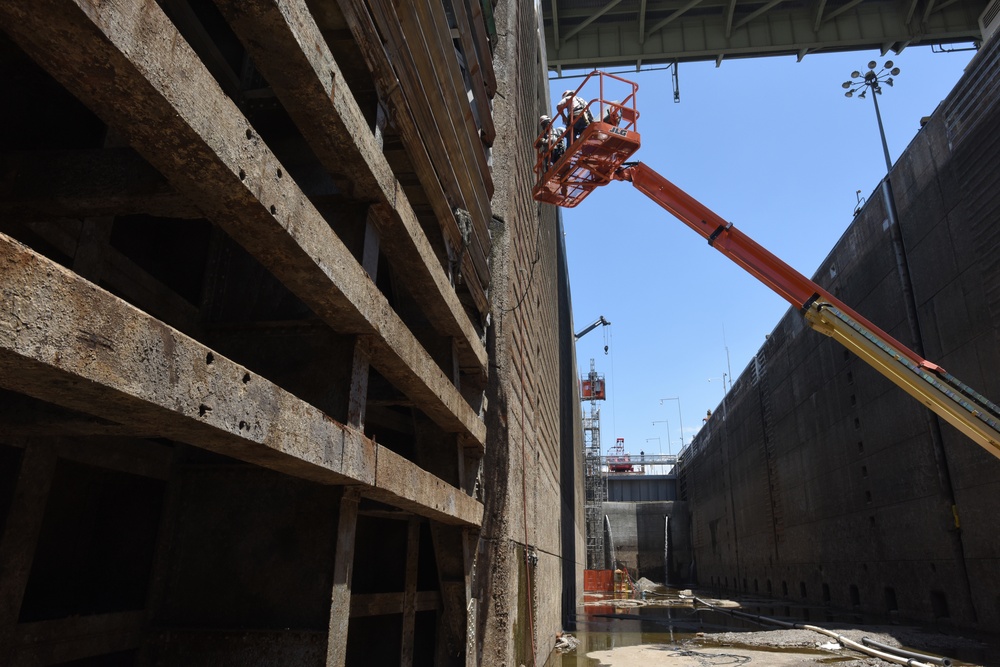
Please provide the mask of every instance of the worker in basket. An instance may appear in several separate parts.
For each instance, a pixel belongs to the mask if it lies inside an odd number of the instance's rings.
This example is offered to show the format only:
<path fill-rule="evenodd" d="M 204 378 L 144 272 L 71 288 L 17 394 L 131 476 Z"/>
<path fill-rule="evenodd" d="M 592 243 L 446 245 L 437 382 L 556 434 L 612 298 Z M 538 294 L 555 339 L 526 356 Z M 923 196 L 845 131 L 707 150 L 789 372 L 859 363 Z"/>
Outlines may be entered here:
<path fill-rule="evenodd" d="M 571 142 L 575 142 L 586 128 L 593 120 L 593 116 L 587 104 L 586 100 L 576 95 L 574 90 L 568 90 L 563 92 L 561 99 L 557 106 L 557 110 L 561 117 L 565 120 L 567 127 L 571 128 L 572 134 Z"/>
<path fill-rule="evenodd" d="M 539 121 L 539 135 L 534 144 L 543 162 L 545 171 L 561 158 L 565 149 L 562 137 L 565 131 L 563 127 L 555 125 L 549 115 L 541 115 Z"/>

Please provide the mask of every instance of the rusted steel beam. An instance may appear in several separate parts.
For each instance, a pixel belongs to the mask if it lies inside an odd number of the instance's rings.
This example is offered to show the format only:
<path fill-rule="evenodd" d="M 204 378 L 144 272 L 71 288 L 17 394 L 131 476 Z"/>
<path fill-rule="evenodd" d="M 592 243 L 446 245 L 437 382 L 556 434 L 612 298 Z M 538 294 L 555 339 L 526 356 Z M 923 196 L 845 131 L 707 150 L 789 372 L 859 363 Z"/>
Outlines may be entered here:
<path fill-rule="evenodd" d="M 308 8 L 303 0 L 214 0 L 325 168 L 354 184 L 353 196 L 376 204 L 375 219 L 381 228 L 381 249 L 438 332 L 459 339 L 465 367 L 478 365 L 485 376 L 486 360 L 485 348 L 459 300 L 378 144 Z"/>
<path fill-rule="evenodd" d="M 106 3 L 95 0 L 11 0 L 0 4 L 0 17 L 13 39 L 53 76 L 121 134 L 182 193 L 192 201 L 337 332 L 372 335 L 373 361 L 378 371 L 446 431 L 456 432 L 480 449 L 485 445 L 485 425 L 392 309 L 362 268 L 230 99 L 226 96 L 156 3 Z"/>
<path fill-rule="evenodd" d="M 276 385 L 162 323 L 8 237 L 0 233 L 0 387 L 115 422 L 155 431 L 157 436 L 189 444 L 320 484 L 363 484 L 365 495 L 444 524 L 480 525 L 483 506 L 458 489 L 336 421 Z"/>

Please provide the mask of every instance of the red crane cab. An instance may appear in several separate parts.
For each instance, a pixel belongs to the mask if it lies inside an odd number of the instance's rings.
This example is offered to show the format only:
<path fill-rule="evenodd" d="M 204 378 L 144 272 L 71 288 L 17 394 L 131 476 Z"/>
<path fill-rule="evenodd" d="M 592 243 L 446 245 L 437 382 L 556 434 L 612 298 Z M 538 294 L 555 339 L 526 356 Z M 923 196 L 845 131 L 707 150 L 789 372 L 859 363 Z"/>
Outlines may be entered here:
<path fill-rule="evenodd" d="M 617 438 L 616 443 L 607 457 L 608 471 L 614 473 L 629 473 L 633 472 L 633 466 L 630 460 L 630 456 L 624 450 L 624 438 Z"/>

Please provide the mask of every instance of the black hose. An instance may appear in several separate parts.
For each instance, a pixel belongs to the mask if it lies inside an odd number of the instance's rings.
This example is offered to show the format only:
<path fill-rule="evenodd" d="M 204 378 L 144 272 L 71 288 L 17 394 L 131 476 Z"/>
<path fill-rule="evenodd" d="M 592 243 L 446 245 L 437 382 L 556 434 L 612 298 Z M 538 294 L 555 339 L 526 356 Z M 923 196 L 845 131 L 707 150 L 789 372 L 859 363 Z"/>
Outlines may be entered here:
<path fill-rule="evenodd" d="M 929 667 L 928 663 L 923 661 L 867 646 L 827 629 L 812 625 L 797 623 L 791 623 L 768 617 L 730 610 L 718 607 L 699 598 L 693 597 L 696 601 L 710 608 L 728 613 L 732 615 L 752 619 L 762 624 L 772 623 L 786 628 L 801 629 L 817 632 L 832 637 L 845 647 L 891 662 L 907 665 L 909 667 Z"/>
<path fill-rule="evenodd" d="M 950 659 L 937 657 L 883 644 L 866 637 L 861 638 L 863 644 L 888 652 L 893 653 L 902 657 L 911 658 L 933 664 L 941 665 L 945 667 L 952 667 L 952 662 Z"/>
<path fill-rule="evenodd" d="M 751 614 L 733 610 L 723 610 L 734 616 L 741 617 L 753 620 L 762 625 L 772 624 L 791 629 L 799 629 L 799 624 L 791 622 L 784 621 L 774 618 Z"/>

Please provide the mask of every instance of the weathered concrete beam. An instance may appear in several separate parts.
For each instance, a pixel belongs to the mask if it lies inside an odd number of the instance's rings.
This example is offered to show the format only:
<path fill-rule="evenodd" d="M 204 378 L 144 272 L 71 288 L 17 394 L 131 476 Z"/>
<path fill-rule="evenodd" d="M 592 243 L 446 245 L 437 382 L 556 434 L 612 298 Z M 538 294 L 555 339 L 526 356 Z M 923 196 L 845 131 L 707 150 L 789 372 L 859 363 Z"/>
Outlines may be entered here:
<path fill-rule="evenodd" d="M 204 217 L 200 210 L 175 191 L 158 172 L 130 148 L 111 148 L 102 150 L 76 151 L 21 151 L 0 154 L 0 215 L 35 220 L 45 217 L 72 217 L 76 218 L 138 214 L 187 219 Z"/>
<path fill-rule="evenodd" d="M 106 3 L 95 0 L 12 0 L 0 4 L 0 18 L 14 40 L 45 69 L 127 139 L 168 181 L 241 245 L 337 332 L 372 335 L 374 367 L 446 431 L 460 433 L 472 447 L 484 448 L 486 426 L 411 333 L 348 250 L 229 98 L 225 97 L 212 76 L 156 3 Z"/>
<path fill-rule="evenodd" d="M 429 46 L 421 27 L 412 14 L 414 10 L 410 3 L 395 4 L 381 0 L 376 0 L 367 4 L 380 33 L 373 36 L 355 33 L 359 43 L 370 44 L 373 37 L 385 55 L 395 78 L 394 83 L 400 87 L 419 126 L 419 133 L 432 157 L 434 171 L 442 180 L 451 183 L 445 189 L 471 215 L 473 227 L 479 231 L 472 235 L 471 242 L 486 241 L 489 233 L 485 231 L 491 216 L 492 179 L 479 172 L 480 164 L 473 153 L 483 154 L 482 144 L 477 139 L 474 147 L 468 145 L 464 122 L 472 122 L 461 111 L 463 106 L 472 115 L 467 102 L 454 101 L 448 96 L 455 92 L 440 84 L 440 79 L 456 65 L 452 62 L 454 49 L 447 55 L 436 53 Z M 343 0 L 341 4 L 346 17 L 351 13 L 358 25 L 369 12 L 359 0 Z M 408 143 L 405 125 L 401 125 L 403 139 Z M 365 54 L 370 58 L 378 58 L 379 52 Z"/>
<path fill-rule="evenodd" d="M 362 484 L 365 495 L 444 524 L 480 525 L 483 505 L 408 461 L 341 424 L 277 386 L 158 321 L 12 239 L 0 233 L 0 387 L 126 425 L 143 425 L 163 437 L 197 446 L 290 475 L 326 484 Z"/>
<path fill-rule="evenodd" d="M 346 175 L 354 184 L 356 197 L 375 202 L 374 213 L 381 232 L 381 249 L 439 333 L 456 338 L 464 367 L 477 367 L 485 379 L 486 367 L 485 349 L 437 258 L 408 200 L 380 148 L 305 2 L 301 0 L 214 0 L 319 159 L 331 173 Z"/>
<path fill-rule="evenodd" d="M 350 605 L 350 618 L 398 614 L 403 613 L 404 601 L 404 593 L 398 592 L 394 593 L 360 594 L 352 595 Z M 439 591 L 417 591 L 414 597 L 414 610 L 418 612 L 435 610 L 440 608 L 441 598 Z"/>
<path fill-rule="evenodd" d="M 59 436 L 30 437 L 13 435 L 4 437 L 3 444 L 26 448 L 42 445 L 53 449 L 58 458 L 134 475 L 163 480 L 169 479 L 173 456 L 173 448 L 160 443 L 136 438 L 116 437 L 71 438 Z"/>
<path fill-rule="evenodd" d="M 23 446 L 22 440 L 37 437 L 77 437 L 95 436 L 118 437 L 152 437 L 156 435 L 148 429 L 139 429 L 39 401 L 22 394 L 0 391 L 0 443 L 16 446 Z"/>
<path fill-rule="evenodd" d="M 19 235 L 25 230 L 43 239 L 68 257 L 74 257 L 74 269 L 90 281 L 106 285 L 131 302 L 143 305 L 148 313 L 193 336 L 200 329 L 200 315 L 198 309 L 162 283 L 115 248 L 105 245 L 100 248 L 101 261 L 94 260 L 89 267 L 81 267 L 78 262 L 84 250 L 85 223 L 77 219 L 55 219 L 11 225 L 13 234 Z"/>
<path fill-rule="evenodd" d="M 350 606 L 355 550 L 359 496 L 356 489 L 348 488 L 343 491 L 340 502 L 336 548 L 331 596 L 331 605 L 326 662 L 326 667 L 344 667 L 346 663 L 350 615 L 342 612 Z"/>
<path fill-rule="evenodd" d="M 202 627 L 194 628 L 152 628 L 144 638 L 142 648 L 143 656 L 152 656 L 149 661 L 142 660 L 142 664 L 175 665 L 210 664 L 248 665 L 324 665 L 328 633 L 313 630 L 289 629 L 226 630 Z"/>
<path fill-rule="evenodd" d="M 463 55 L 466 61 L 466 68 L 474 93 L 472 102 L 476 107 L 480 124 L 480 131 L 483 142 L 488 146 L 492 146 L 496 136 L 496 131 L 492 116 L 492 109 L 489 101 L 491 96 L 487 93 L 483 70 L 479 62 L 480 58 L 474 41 L 475 37 L 475 31 L 471 23 L 467 8 L 464 0 L 448 0 L 446 6 L 450 5 L 451 11 L 455 18 Z"/>
<path fill-rule="evenodd" d="M 402 612 L 403 618 L 402 641 L 400 660 L 400 667 L 412 667 L 414 658 L 414 639 L 415 633 L 417 584 L 420 532 L 420 522 L 416 519 L 411 519 L 408 524 L 406 558 Z"/>
<path fill-rule="evenodd" d="M 62 619 L 21 624 L 16 627 L 13 642 L 15 646 L 11 665 L 46 665 L 73 661 L 136 648 L 141 644 L 146 614 L 142 610 L 86 616 L 78 616 Z"/>
<path fill-rule="evenodd" d="M 423 189 L 440 220 L 442 200 L 447 197 L 446 212 L 455 206 L 467 209 L 473 218 L 488 221 L 491 215 L 488 199 L 469 190 L 468 174 L 461 171 L 456 160 L 450 157 L 434 111 L 441 102 L 441 97 L 428 97 L 406 49 L 397 46 L 406 43 L 398 21 L 388 6 L 378 3 L 369 5 L 362 0 L 339 0 L 339 5 L 380 92 L 393 112 L 393 121 Z M 471 285 L 477 281 L 483 289 L 490 284 L 488 261 L 488 233 L 484 239 L 475 234 L 469 240 L 468 251 L 475 263 L 475 278 L 466 270 L 466 279 Z M 456 222 L 446 228 L 453 250 L 458 253 L 465 244 Z M 489 304 L 477 299 L 477 305 L 484 314 Z"/>
<path fill-rule="evenodd" d="M 4 530 L 0 537 L 0 571 L 4 572 L 0 580 L 0 664 L 11 664 L 12 660 L 9 654 L 14 645 L 12 636 L 16 631 L 17 623 L 42 527 L 47 500 L 55 472 L 57 457 L 54 447 L 39 445 L 27 449 L 23 455 L 11 498 Z"/>

